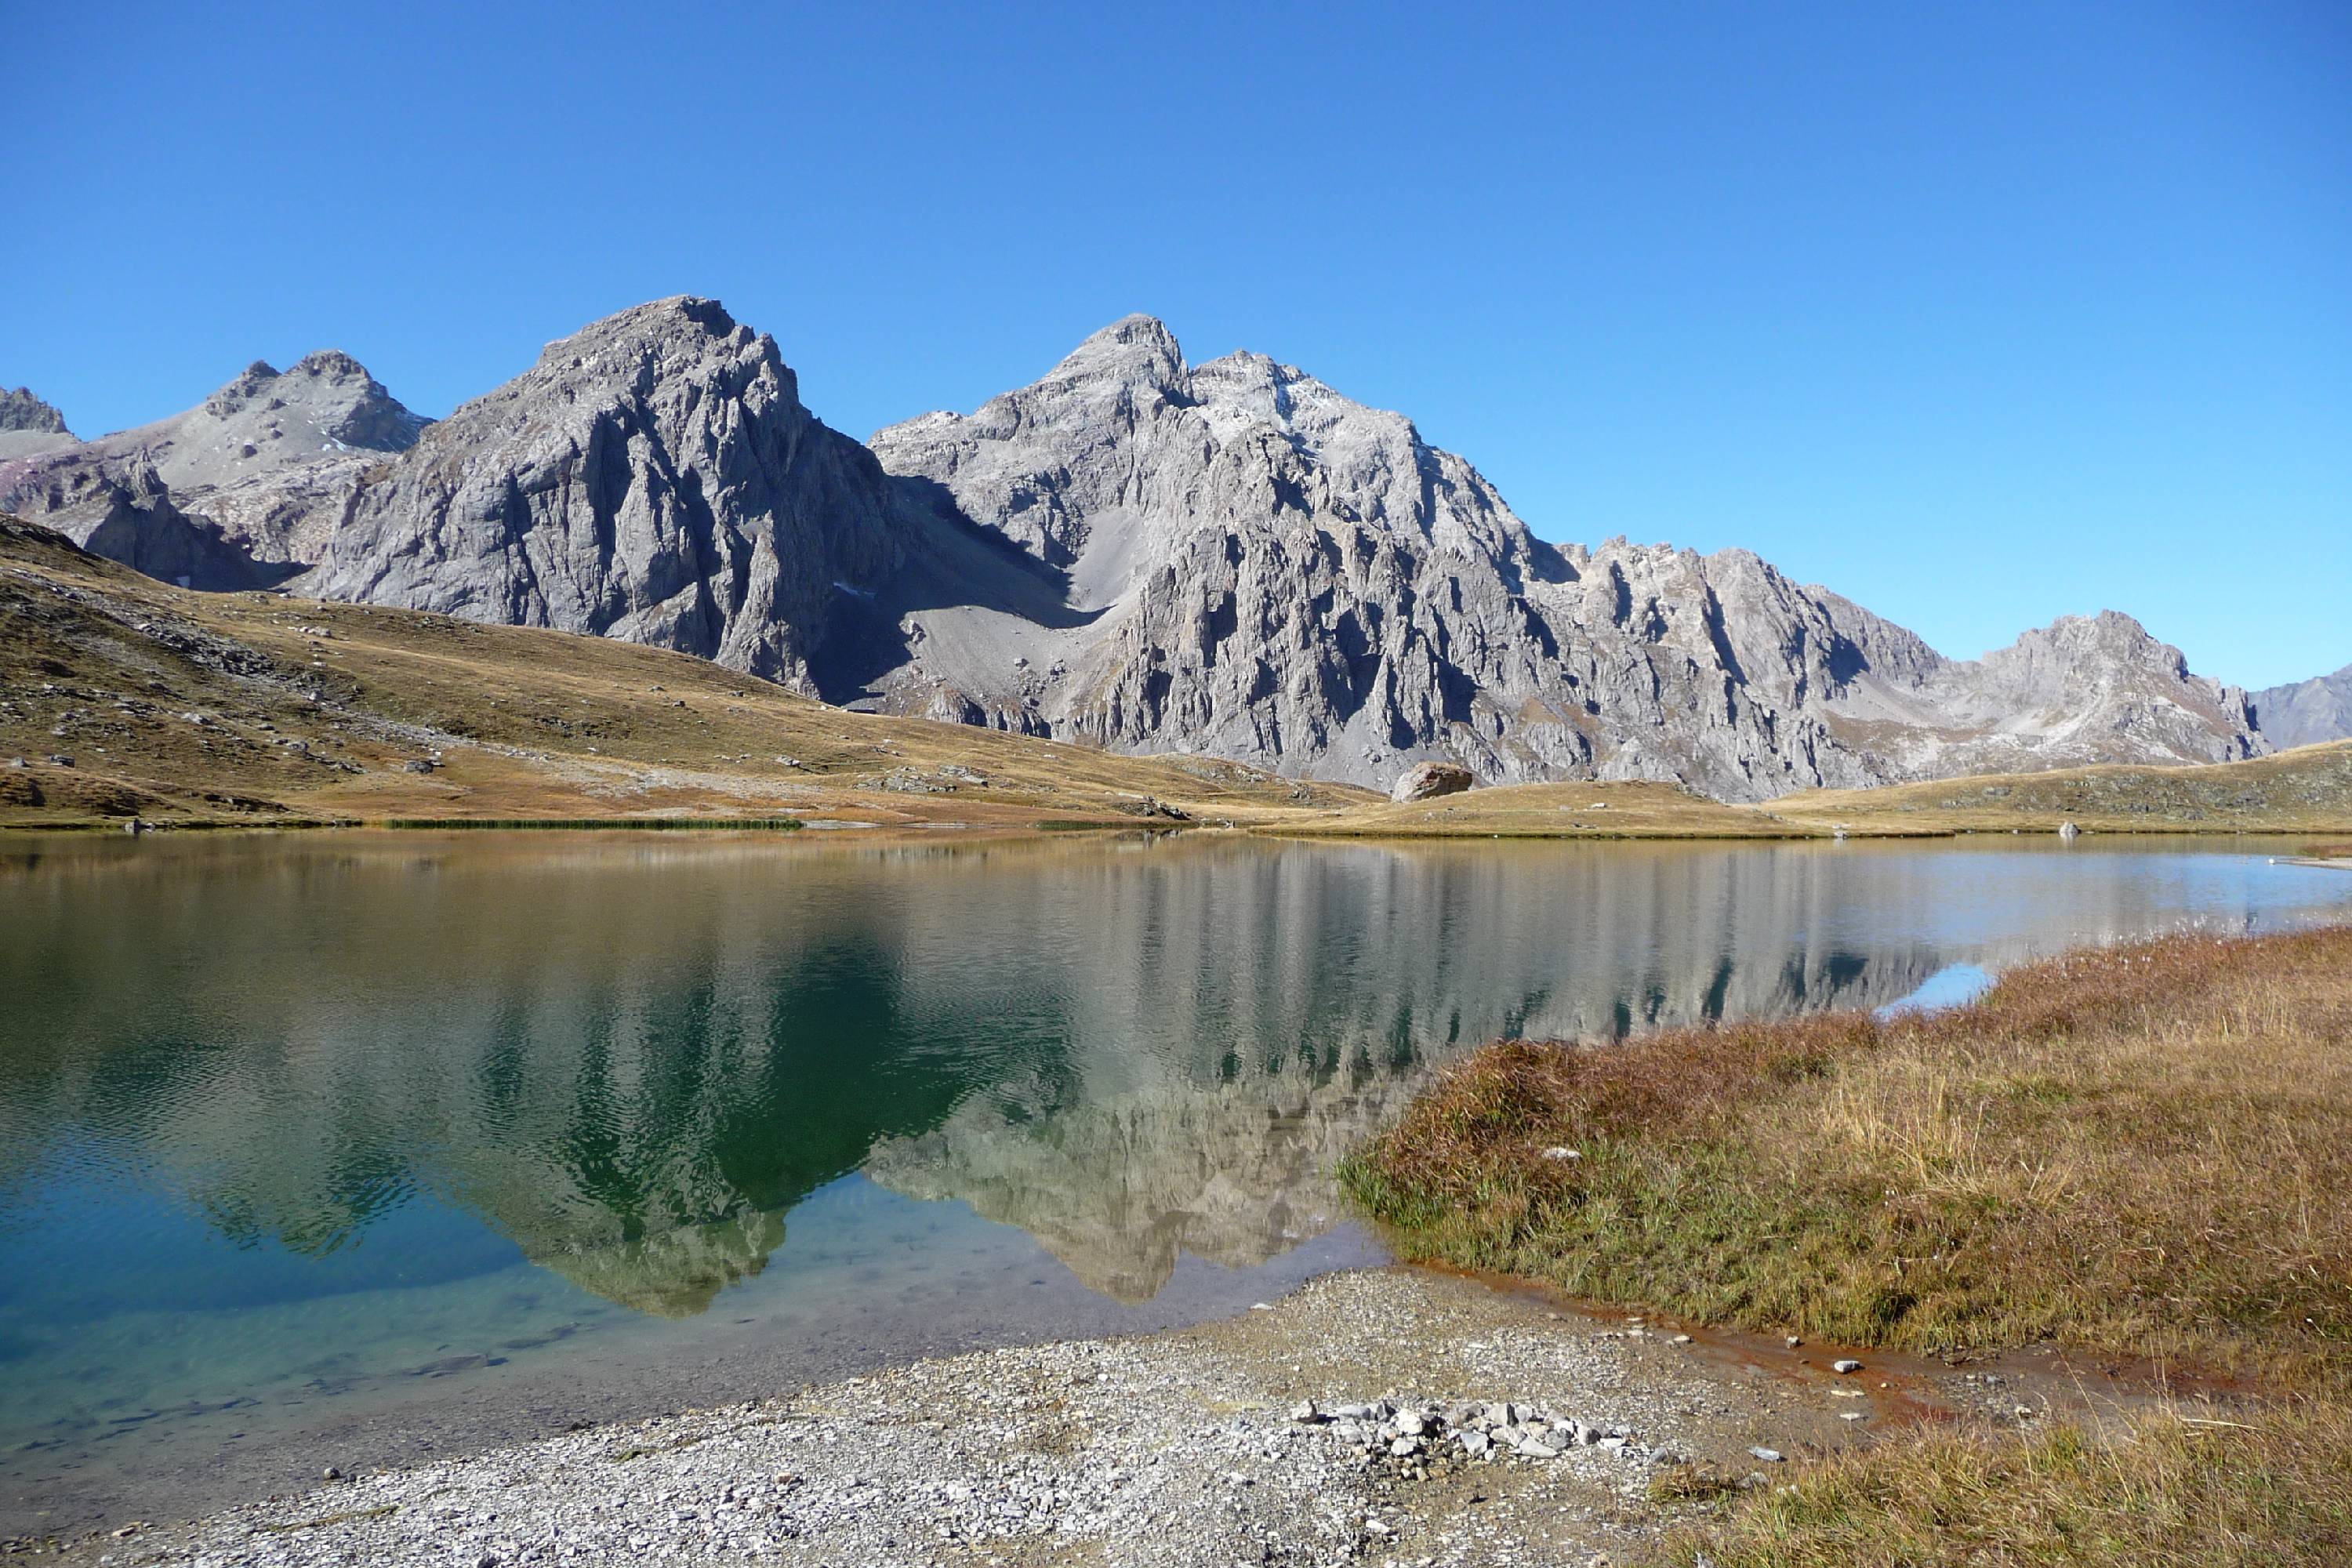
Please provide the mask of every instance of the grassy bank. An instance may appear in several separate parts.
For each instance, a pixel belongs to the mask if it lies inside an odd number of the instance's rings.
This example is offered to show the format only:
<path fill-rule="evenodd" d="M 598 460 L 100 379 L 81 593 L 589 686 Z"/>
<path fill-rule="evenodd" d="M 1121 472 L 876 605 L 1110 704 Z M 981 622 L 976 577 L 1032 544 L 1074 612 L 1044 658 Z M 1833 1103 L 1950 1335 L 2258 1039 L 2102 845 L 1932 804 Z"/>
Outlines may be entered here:
<path fill-rule="evenodd" d="M 1949 1433 L 1895 1441 L 1807 1474 L 1793 1489 L 1743 1506 L 1691 1552 L 1724 1563 L 2334 1561 L 2352 1512 L 2352 930 L 2252 939 L 2179 938 L 2075 954 L 2009 973 L 1979 1003 L 1934 1015 L 1839 1016 L 1663 1033 L 1614 1047 L 1498 1043 L 1448 1073 L 1342 1172 L 1349 1187 L 1415 1258 L 1541 1278 L 1591 1298 L 1744 1327 L 1929 1353 L 1991 1351 L 2042 1342 L 2231 1374 L 2294 1404 L 2230 1433 L 2158 1418 L 2118 1445 L 2061 1430 L 2028 1439 Z M 2212 1551 L 2238 1537 L 2273 1542 L 2252 1555 L 2167 1554 L 2161 1541 L 2200 1529 Z"/>
<path fill-rule="evenodd" d="M 2352 1560 L 2352 1421 L 2340 1404 L 2300 1401 L 2229 1423 L 2160 1415 L 2137 1421 L 2127 1433 L 2094 1436 L 2074 1426 L 2010 1437 L 1918 1428 L 1847 1458 L 1800 1472 L 1790 1486 L 1678 1533 L 1664 1554 L 1682 1568 L 1941 1568 L 1985 1564 L 2028 1568 L 2091 1564 L 2215 1568 L 2287 1564 L 2330 1568 Z"/>
<path fill-rule="evenodd" d="M 0 516 L 0 828 L 113 827 L 133 818 L 173 826 L 288 826 L 323 824 L 621 827 L 714 820 L 742 828 L 819 816 L 897 827 L 949 824 L 1025 832 L 1042 817 L 1247 823 L 1314 815 L 1377 800 L 1370 791 L 1282 779 L 1261 768 L 1209 758 L 1135 758 L 972 726 L 848 712 L 693 657 L 587 636 L 478 624 L 417 612 L 300 600 L 267 593 L 201 594 L 182 591 L 77 550 L 58 534 Z"/>
<path fill-rule="evenodd" d="M 533 830 L 761 831 L 784 832 L 800 830 L 805 825 L 795 818 L 661 817 L 519 818 L 421 817 L 386 819 L 378 826 L 390 829 L 437 831 L 479 829 L 509 831 Z"/>
<path fill-rule="evenodd" d="M 1858 836 L 1906 831 L 2049 834 L 2067 821 L 2092 834 L 2193 833 L 2336 834 L 2352 828 L 2352 741 L 2336 741 L 2234 763 L 2166 766 L 2105 764 L 2022 773 L 1979 775 L 1861 790 L 1801 792 L 1771 802 L 1768 809 L 1788 823 L 1822 829 L 1842 826 Z"/>

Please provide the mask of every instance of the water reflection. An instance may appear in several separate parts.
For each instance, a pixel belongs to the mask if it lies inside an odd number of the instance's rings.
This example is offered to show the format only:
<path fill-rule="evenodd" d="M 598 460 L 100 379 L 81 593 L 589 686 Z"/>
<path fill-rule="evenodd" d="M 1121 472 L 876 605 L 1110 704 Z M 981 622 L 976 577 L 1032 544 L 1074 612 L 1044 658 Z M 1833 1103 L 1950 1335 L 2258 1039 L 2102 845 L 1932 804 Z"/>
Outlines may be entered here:
<path fill-rule="evenodd" d="M 1990 964 L 2064 940 L 2116 935 L 2182 916 L 2246 920 L 2262 905 L 2252 865 L 2205 858 L 1773 847 L 1328 848 L 1170 842 L 861 849 L 742 843 L 572 844 L 520 840 L 74 845 L 12 856 L 0 884 L 0 1238 L 25 1226 L 47 1189 L 105 1171 L 198 1210 L 224 1238 L 318 1258 L 352 1246 L 419 1190 L 454 1200 L 544 1267 L 611 1300 L 668 1317 L 697 1313 L 782 1245 L 786 1210 L 818 1185 L 858 1167 L 908 1195 L 953 1198 L 1031 1231 L 1095 1289 L 1126 1300 L 1150 1297 L 1184 1251 L 1235 1265 L 1261 1261 L 1331 1222 L 1328 1173 L 1338 1152 L 1390 1113 L 1429 1060 L 1497 1034 L 1583 1037 L 1664 1023 L 1895 1002 L 1956 960 Z"/>
<path fill-rule="evenodd" d="M 510 1350 L 569 1333 L 591 1296 L 659 1320 L 701 1315 L 781 1260 L 839 1281 L 829 1312 L 936 1291 L 955 1232 L 908 1225 L 905 1200 L 960 1200 L 977 1219 L 1015 1225 L 1103 1298 L 1150 1300 L 1188 1258 L 1241 1270 L 1283 1257 L 1338 1222 L 1330 1166 L 1444 1057 L 1497 1035 L 1609 1036 L 1655 1024 L 1895 1003 L 1948 969 L 2194 921 L 2232 925 L 2344 908 L 2352 880 L 2214 853 L 1882 846 L 1275 846 L 1200 839 L 934 847 L 473 836 L 18 845 L 0 858 L 0 1352 L 26 1374 L 0 1381 L 0 1431 L 48 1430 L 170 1399 L 226 1396 L 259 1379 L 338 1388 L 456 1334 L 421 1327 L 470 1312 Z M 794 1210 L 856 1172 L 895 1194 L 853 1245 L 838 1239 L 866 1209 L 836 1201 L 824 1246 L 788 1247 Z M 224 1358 L 218 1336 L 266 1321 L 271 1337 Z M 545 1271 L 537 1289 L 509 1279 L 517 1255 Z"/>

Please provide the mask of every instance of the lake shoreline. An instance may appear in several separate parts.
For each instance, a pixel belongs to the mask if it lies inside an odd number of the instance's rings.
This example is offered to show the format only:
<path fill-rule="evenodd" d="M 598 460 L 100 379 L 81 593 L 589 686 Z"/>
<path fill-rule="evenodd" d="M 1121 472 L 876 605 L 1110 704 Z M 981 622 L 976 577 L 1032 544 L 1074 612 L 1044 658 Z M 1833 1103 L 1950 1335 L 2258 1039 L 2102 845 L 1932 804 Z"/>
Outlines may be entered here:
<path fill-rule="evenodd" d="M 1307 1277 L 1352 1269 L 1330 1171 L 1449 1058 L 1497 1037 L 1610 1038 L 1675 1024 L 1900 1007 L 1960 963 L 1999 968 L 2062 948 L 2195 926 L 2231 932 L 2339 914 L 2344 888 L 2198 840 L 2117 842 L 2100 852 L 1989 835 L 1959 845 L 1560 847 L 1302 846 L 1231 835 L 781 847 L 737 836 L 473 834 L 198 842 L 62 841 L 0 860 L 0 991 L 14 994 L 15 1226 L 3 1231 L 11 1344 L 9 1534 L 201 1515 L 337 1468 L 415 1470 L 594 1422 L 594 1430 L 998 1345 L 1118 1342 L 1284 1300 Z"/>
<path fill-rule="evenodd" d="M 1931 1419 L 2011 1426 L 2044 1418 L 2070 1398 L 2110 1415 L 2150 1395 L 2059 1365 L 1979 1372 L 1885 1357 L 1861 1380 L 1832 1370 L 1839 1350 L 1684 1330 L 1664 1320 L 1595 1316 L 1539 1290 L 1395 1266 L 1329 1274 L 1234 1317 L 1149 1335 L 1078 1339 L 917 1361 L 772 1399 L 610 1425 L 324 1482 L 174 1524 L 164 1522 L 17 1547 L 75 1564 L 227 1563 L 278 1567 L 343 1561 L 614 1563 L 649 1561 L 1044 1563 L 1075 1550 L 1108 1563 L 1192 1563 L 1276 1552 L 1286 1563 L 1340 1564 L 1371 1553 L 1469 1565 L 1510 1549 L 1523 1561 L 1579 1563 L 1654 1546 L 1690 1510 L 1653 1501 L 1658 1477 L 1691 1471 L 1767 1478 L 1854 1446 L 1871 1429 Z M 1459 1438 L 1466 1408 L 1498 1402 L 1535 1410 L 1557 1435 L 1522 1455 L 1489 1444 L 1477 1459 Z M 1385 1401 L 1444 1423 L 1399 1455 L 1369 1415 L 1355 1430 L 1342 1407 Z"/>

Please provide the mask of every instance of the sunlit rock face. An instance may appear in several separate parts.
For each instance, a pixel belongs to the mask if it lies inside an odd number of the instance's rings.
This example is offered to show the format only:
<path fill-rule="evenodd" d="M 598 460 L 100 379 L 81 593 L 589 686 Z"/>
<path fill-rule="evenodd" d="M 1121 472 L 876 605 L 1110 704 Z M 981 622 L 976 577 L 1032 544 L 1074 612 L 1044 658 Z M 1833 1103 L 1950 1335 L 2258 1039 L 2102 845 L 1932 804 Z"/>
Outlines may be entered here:
<path fill-rule="evenodd" d="M 1491 784 L 1575 777 L 1681 781 L 1719 798 L 1751 801 L 1797 789 L 2108 760 L 2221 761 L 2262 750 L 2242 691 L 2188 675 L 2179 657 L 2123 616 L 2063 620 L 1977 664 L 1947 660 L 1911 634 L 1822 589 L 1798 585 L 1745 550 L 1707 555 L 1623 541 L 1556 547 L 1538 539 L 1466 460 L 1428 444 L 1405 416 L 1357 404 L 1299 369 L 1248 352 L 1190 366 L 1164 324 L 1137 315 L 1090 337 L 1043 379 L 962 416 L 938 412 L 877 433 L 871 444 L 891 473 L 933 489 L 940 510 L 1020 550 L 1062 586 L 1067 615 L 1045 624 L 919 593 L 896 599 L 905 658 L 866 674 L 862 697 L 891 708 L 1140 751 L 1193 750 L 1267 762 L 1291 772 L 1385 786 L 1412 761 L 1444 756 Z"/>
<path fill-rule="evenodd" d="M 327 539 L 299 587 L 319 595 L 617 637 L 698 654 L 755 675 L 810 687 L 809 657 L 834 599 L 891 571 L 903 552 L 891 488 L 866 448 L 824 426 L 798 400 L 796 379 L 771 339 L 734 321 L 715 301 L 682 297 L 626 310 L 549 346 L 535 367 L 431 426 L 401 459 L 362 477 L 344 523 Z"/>
<path fill-rule="evenodd" d="M 189 574 L 168 560 L 177 536 L 193 528 L 223 556 L 196 574 L 190 585 L 212 590 L 278 582 L 320 553 L 342 522 L 362 476 L 414 446 L 429 422 L 404 407 L 356 359 L 331 349 L 307 355 L 284 372 L 257 361 L 194 408 L 163 420 L 83 443 L 54 439 L 16 463 L 0 463 L 0 507 L 62 530 L 88 549 L 171 582 Z M 108 504 L 127 491 L 149 498 L 137 516 L 106 515 Z M 0 439 L 0 459 L 13 455 Z"/>
<path fill-rule="evenodd" d="M 2099 762 L 2216 762 L 2266 749 L 2242 691 L 2200 677 L 2127 616 L 2065 617 L 1977 662 L 1948 660 L 1909 632 L 1738 549 L 1705 555 L 1656 543 L 1549 544 L 1465 458 L 1430 445 L 1405 416 L 1360 405 L 1297 367 L 1246 351 L 1192 365 L 1162 322 L 1132 315 L 1089 337 L 1043 378 L 963 414 L 930 413 L 856 443 L 811 414 L 777 343 L 707 300 L 681 296 L 625 310 L 547 346 L 535 366 L 433 425 L 410 413 L 349 355 L 318 353 L 282 373 L 258 363 L 187 414 L 83 446 L 29 393 L 2 407 L 0 502 L 142 570 L 208 588 L 284 582 L 299 592 L 623 638 L 697 654 L 836 701 L 1141 752 L 1203 752 L 1383 788 L 1416 761 L 1458 763 L 1486 784 L 1584 777 L 1681 782 L 1725 800 L 1760 800 L 1792 790 Z"/>

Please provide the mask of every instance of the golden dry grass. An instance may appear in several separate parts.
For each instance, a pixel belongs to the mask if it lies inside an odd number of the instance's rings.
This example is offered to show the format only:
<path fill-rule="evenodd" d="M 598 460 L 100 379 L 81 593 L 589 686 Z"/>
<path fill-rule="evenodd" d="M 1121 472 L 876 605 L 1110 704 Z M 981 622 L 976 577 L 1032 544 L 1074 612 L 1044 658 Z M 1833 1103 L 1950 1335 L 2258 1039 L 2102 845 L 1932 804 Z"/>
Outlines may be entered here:
<path fill-rule="evenodd" d="M 2189 937 L 2078 953 L 2010 973 L 1979 1003 L 1935 1015 L 1840 1015 L 1661 1033 L 1615 1047 L 1500 1043 L 1453 1069 L 1346 1168 L 1351 1187 L 1414 1257 L 1545 1278 L 1589 1298 L 1653 1305 L 1698 1319 L 1930 1352 L 2000 1348 L 2045 1341 L 2334 1386 L 2352 1369 L 2352 929 L 2251 939 Z"/>
<path fill-rule="evenodd" d="M 2126 1435 L 2093 1434 L 2074 1426 L 2000 1437 L 1919 1428 L 1844 1459 L 1801 1471 L 1786 1489 L 1724 1510 L 1725 1518 L 1682 1531 L 1665 1548 L 1668 1561 L 1692 1568 L 2265 1568 L 2273 1564 L 2330 1568 L 2352 1561 L 2352 1415 L 2337 1405 L 2296 1401 L 2228 1421 L 2168 1412 L 2136 1421 Z"/>
<path fill-rule="evenodd" d="M 1731 838 L 1827 837 L 1842 829 L 1855 837 L 2055 833 L 2068 820 L 2090 833 L 2310 834 L 2352 828 L 2352 742 L 2340 742 L 2242 763 L 2166 768 L 2107 766 L 1956 779 L 1860 791 L 1806 791 L 1757 805 L 1726 805 L 1671 784 L 1575 783 L 1491 787 L 1407 805 L 1371 799 L 1334 811 L 1306 814 L 1268 828 L 1286 835 L 1370 837 Z"/>
<path fill-rule="evenodd" d="M 0 769 L 0 826 L 70 826 L 139 816 L 165 822 L 289 822 L 391 818 L 835 817 L 898 826 L 949 824 L 1026 829 L 1054 820 L 1131 826 L 1173 822 L 1155 800 L 1197 821 L 1254 822 L 1370 801 L 1370 791 L 1282 780 L 1258 768 L 1206 758 L 1135 758 L 971 727 L 846 712 L 691 657 L 598 638 L 261 594 L 206 595 L 181 591 L 72 549 L 57 534 L 0 518 L 0 759 L 24 758 L 26 767 Z M 428 774 L 404 768 L 437 751 L 441 764 Z"/>
<path fill-rule="evenodd" d="M 1706 1515 L 1669 1542 L 1673 1562 L 1737 1566 L 2336 1563 L 2352 1560 L 2352 928 L 2244 939 L 2183 937 L 2073 954 L 2010 973 L 1979 1003 L 1934 1015 L 1843 1015 L 1662 1033 L 1616 1047 L 1497 1043 L 1444 1075 L 1341 1173 L 1411 1257 L 1543 1278 L 1587 1297 L 1726 1323 L 1932 1353 L 2000 1350 L 2041 1342 L 2238 1376 L 2251 1392 L 2227 1419 L 2160 1411 L 2102 1431 L 1919 1428 L 1799 1472 L 1790 1487 L 1727 1498 L 1688 1489 L 1661 1501 Z"/>
<path fill-rule="evenodd" d="M 1718 803 L 1671 784 L 1580 782 L 1482 788 L 1425 801 L 1401 804 L 1379 801 L 1270 826 L 1268 832 L 1319 837 L 1621 838 L 1678 837 L 1814 837 L 1826 830 L 1780 822 L 1759 809 Z"/>
<path fill-rule="evenodd" d="M 1865 790 L 1801 792 L 1771 803 L 1770 812 L 1793 825 L 1822 828 L 1841 824 L 1860 834 L 1908 826 L 1948 832 L 2053 832 L 2068 820 L 2091 833 L 2204 832 L 2331 833 L 2352 828 L 2352 740 L 2310 746 L 2239 763 L 2168 767 L 2105 765 L 2034 773 L 1977 776 Z"/>

